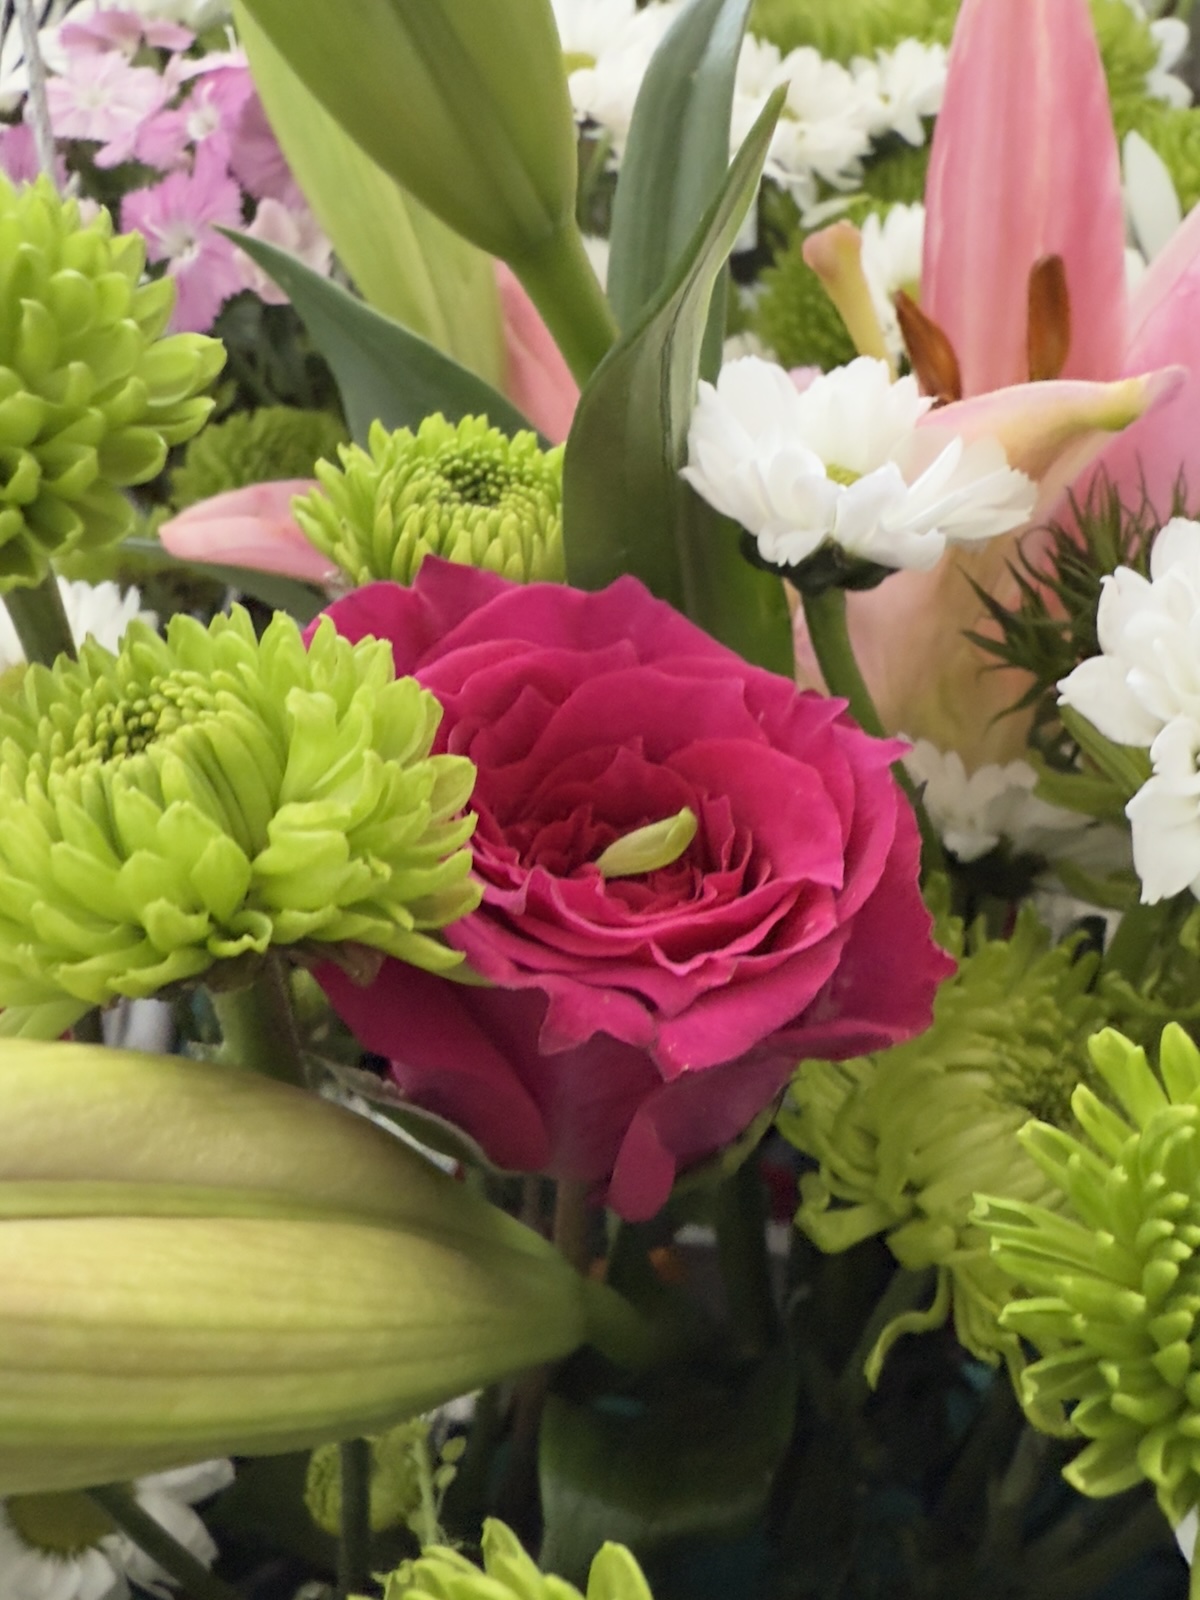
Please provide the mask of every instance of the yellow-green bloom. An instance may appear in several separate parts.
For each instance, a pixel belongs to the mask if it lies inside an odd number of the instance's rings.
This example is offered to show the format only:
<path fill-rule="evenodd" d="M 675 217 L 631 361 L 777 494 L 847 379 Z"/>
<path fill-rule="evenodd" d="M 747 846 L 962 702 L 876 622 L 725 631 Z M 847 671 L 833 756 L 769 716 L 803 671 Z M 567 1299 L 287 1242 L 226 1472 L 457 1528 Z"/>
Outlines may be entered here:
<path fill-rule="evenodd" d="M 384 1600 L 406 1600 L 429 1596 L 429 1600 L 585 1600 L 577 1588 L 559 1577 L 541 1572 L 510 1529 L 495 1519 L 485 1520 L 482 1541 L 483 1571 L 455 1550 L 438 1546 L 426 1548 L 419 1559 L 407 1562 L 387 1578 Z M 623 1545 L 604 1543 L 594 1558 L 589 1573 L 586 1600 L 652 1600 L 648 1585 L 633 1555 Z"/>
<path fill-rule="evenodd" d="M 509 439 L 481 417 L 467 417 L 454 426 L 438 413 L 424 419 L 415 435 L 406 428 L 391 434 L 377 422 L 370 431 L 368 452 L 355 445 L 340 448 L 341 467 L 320 461 L 315 469 L 322 488 L 294 502 L 294 517 L 314 546 L 336 562 L 356 586 L 379 579 L 410 583 L 427 554 L 492 571 L 516 581 L 560 581 L 565 577 L 562 550 L 562 446 L 543 452 L 534 433 L 522 432 Z"/>
<path fill-rule="evenodd" d="M 343 425 L 329 413 L 279 405 L 235 413 L 204 428 L 188 445 L 181 463 L 169 473 L 172 506 L 179 511 L 221 493 L 266 482 L 312 478 L 317 461 L 334 456 L 347 437 Z"/>
<path fill-rule="evenodd" d="M 1105 1020 L 1101 1004 L 1089 991 L 1096 960 L 1076 957 L 1069 946 L 1054 948 L 1031 908 L 1024 909 L 1009 940 L 989 940 L 979 931 L 964 939 L 960 924 L 939 928 L 939 940 L 961 959 L 960 971 L 937 992 L 932 1027 L 920 1037 L 885 1052 L 840 1063 L 804 1062 L 793 1080 L 778 1124 L 787 1138 L 819 1164 L 802 1178 L 797 1224 L 825 1251 L 841 1251 L 879 1233 L 903 1268 L 937 1270 L 937 1295 L 930 1310 L 895 1319 L 871 1358 L 874 1373 L 899 1334 L 940 1324 L 952 1310 L 957 1338 L 980 1359 L 1020 1366 L 1020 1340 L 997 1320 L 1012 1291 L 1006 1274 L 989 1254 L 985 1237 L 971 1218 L 974 1195 L 983 1189 L 1025 1200 L 1046 1198 L 1050 1183 L 1015 1137 L 1032 1114 L 1064 1126 L 1070 1123 L 1070 1095 L 1087 1069 L 1081 1041 Z"/>
<path fill-rule="evenodd" d="M 137 233 L 115 237 L 106 211 L 83 224 L 76 202 L 58 197 L 47 179 L 19 190 L 0 177 L 0 592 L 42 581 L 54 556 L 107 546 L 123 538 L 134 525 L 134 508 L 120 490 L 150 480 L 163 468 L 168 448 L 195 435 L 213 406 L 201 393 L 224 363 L 224 351 L 218 341 L 190 333 L 163 337 L 173 304 L 175 288 L 170 279 L 141 283 L 146 247 Z"/>
<path fill-rule="evenodd" d="M 998 1263 L 1031 1297 L 1010 1303 L 1001 1316 L 1005 1330 L 1035 1347 L 1042 1356 L 1021 1374 L 1020 1395 L 1030 1412 L 1069 1412 L 1070 1431 L 1091 1441 L 1064 1471 L 1069 1482 L 1084 1494 L 1106 1497 L 1148 1479 L 1172 1524 L 1200 1502 L 1200 1171 L 1200 1052 L 1181 1028 L 1172 1024 L 1162 1032 L 1158 1077 L 1141 1049 L 1110 1030 L 1091 1040 L 1092 1058 L 1120 1111 L 1080 1085 L 1072 1099 L 1083 1139 L 1037 1121 L 1019 1136 L 1050 1188 L 1047 1205 L 986 1194 L 976 1214 Z"/>
<path fill-rule="evenodd" d="M 0 702 L 0 1001 L 2 1030 L 54 1037 L 88 1008 L 121 996 L 142 997 L 210 971 L 218 987 L 245 982 L 271 946 L 288 947 L 302 960 L 360 945 L 441 972 L 462 959 L 430 934 L 475 907 L 480 891 L 468 880 L 473 816 L 462 814 L 475 778 L 469 760 L 429 752 L 442 713 L 435 699 L 412 679 L 396 679 L 390 645 L 371 639 L 352 645 L 323 620 L 307 650 L 295 621 L 278 613 L 259 641 L 245 612 L 237 609 L 205 626 L 183 615 L 173 617 L 165 640 L 135 621 L 115 656 L 89 640 L 78 661 L 28 667 L 18 687 Z"/>

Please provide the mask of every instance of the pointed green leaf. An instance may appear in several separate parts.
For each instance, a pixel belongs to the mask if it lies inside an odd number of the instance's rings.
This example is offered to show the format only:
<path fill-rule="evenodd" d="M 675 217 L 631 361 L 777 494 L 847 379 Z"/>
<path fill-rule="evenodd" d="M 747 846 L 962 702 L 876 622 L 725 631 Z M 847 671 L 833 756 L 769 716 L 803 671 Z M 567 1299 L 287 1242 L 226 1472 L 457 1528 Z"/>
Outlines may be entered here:
<path fill-rule="evenodd" d="M 715 195 L 728 166 L 730 127 L 736 68 L 751 0 L 693 0 L 670 27 L 650 64 L 636 102 L 614 204 L 607 289 L 620 327 L 627 330 L 665 282 Z"/>
<path fill-rule="evenodd" d="M 790 672 L 790 640 L 781 584 L 745 563 L 729 525 L 700 503 L 678 476 L 685 455 L 687 431 L 694 404 L 704 330 L 713 288 L 753 197 L 783 98 L 781 89 L 769 101 L 728 170 L 724 182 L 667 284 L 601 365 L 581 396 L 564 461 L 564 538 L 569 582 L 593 590 L 628 572 L 753 661 Z"/>
<path fill-rule="evenodd" d="M 493 425 L 511 435 L 532 425 L 497 391 L 422 338 L 378 312 L 280 249 L 229 230 L 229 236 L 283 287 L 338 382 L 348 423 L 355 439 L 365 447 L 371 422 L 378 419 L 389 430 L 407 426 L 415 429 L 426 415 L 439 411 L 454 423 L 467 415 L 486 415 Z"/>
<path fill-rule="evenodd" d="M 413 199 L 349 137 L 242 7 L 238 7 L 239 35 L 249 57 L 255 81 L 274 131 L 305 196 L 361 294 L 372 306 L 399 322 L 496 386 L 503 382 L 504 360 L 499 304 L 492 261 Z"/>

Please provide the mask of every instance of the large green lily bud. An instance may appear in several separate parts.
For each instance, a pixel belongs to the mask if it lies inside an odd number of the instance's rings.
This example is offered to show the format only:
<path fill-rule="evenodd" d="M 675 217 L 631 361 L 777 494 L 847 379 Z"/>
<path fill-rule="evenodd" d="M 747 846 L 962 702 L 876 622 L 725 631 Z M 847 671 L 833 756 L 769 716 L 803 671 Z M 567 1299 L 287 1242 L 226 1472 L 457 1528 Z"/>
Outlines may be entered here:
<path fill-rule="evenodd" d="M 374 1431 L 527 1366 L 558 1358 L 587 1338 L 596 1286 L 574 1274 L 548 1244 L 456 1184 L 382 1129 L 303 1092 L 236 1069 L 57 1044 L 8 1043 L 0 1061 L 0 1493 L 80 1488 L 214 1455 L 271 1453 Z"/>
<path fill-rule="evenodd" d="M 322 488 L 293 502 L 293 515 L 311 543 L 342 569 L 355 586 L 382 579 L 411 583 L 427 554 L 493 571 L 518 582 L 564 580 L 562 544 L 562 446 L 543 452 L 534 433 L 523 432 L 510 439 L 479 417 L 464 418 L 455 426 L 437 413 L 424 419 L 415 435 L 407 428 L 390 433 L 377 422 L 371 427 L 368 452 L 355 445 L 340 447 L 340 468 L 325 460 L 314 468 Z"/>
<path fill-rule="evenodd" d="M 541 1572 L 512 1531 L 496 1519 L 485 1520 L 482 1539 L 482 1570 L 453 1549 L 439 1546 L 426 1547 L 419 1559 L 405 1563 L 387 1579 L 384 1600 L 532 1600 L 585 1600 L 578 1589 L 559 1577 Z M 624 1546 L 606 1542 L 595 1555 L 589 1573 L 586 1600 L 651 1600 L 650 1589 L 633 1554 Z"/>
<path fill-rule="evenodd" d="M 479 901 L 466 844 L 475 819 L 462 813 L 475 777 L 470 761 L 430 752 L 442 709 L 413 679 L 396 680 L 390 644 L 369 639 L 353 645 L 323 620 L 307 650 L 296 623 L 279 613 L 258 641 L 247 614 L 238 609 L 205 627 L 184 615 L 172 618 L 166 640 L 135 622 L 116 656 L 88 640 L 78 660 L 28 668 L 18 690 L 0 700 L 0 1001 L 0 1031 L 55 1038 L 85 1010 L 119 996 L 144 997 L 206 973 L 219 988 L 245 984 L 271 947 L 286 947 L 297 959 L 334 958 L 360 966 L 364 952 L 382 952 L 434 971 L 447 971 L 462 960 L 433 934 Z"/>
<path fill-rule="evenodd" d="M 326 0 L 244 0 L 237 10 L 249 15 L 315 96 L 374 161 L 452 228 L 490 253 L 514 261 L 531 254 L 573 224 L 577 142 L 558 35 L 549 0 L 358 0 L 352 5 L 331 6 Z"/>
<path fill-rule="evenodd" d="M 113 237 L 111 220 L 104 210 L 84 224 L 75 201 L 62 200 L 45 178 L 19 191 L 0 175 L 0 449 L 4 486 L 0 494 L 0 592 L 41 582 L 54 556 L 102 548 L 123 538 L 134 525 L 134 510 L 120 489 L 148 481 L 162 469 L 168 449 L 198 432 L 214 403 L 200 395 L 224 363 L 220 342 L 190 333 L 162 338 L 174 301 L 174 284 L 168 279 L 142 284 L 145 244 L 137 234 Z"/>
<path fill-rule="evenodd" d="M 1072 1103 L 1085 1139 L 1035 1121 L 1022 1130 L 1021 1141 L 1050 1184 L 1051 1205 L 982 1196 L 977 1215 L 998 1263 L 1032 1298 L 1013 1301 L 1002 1314 L 1003 1325 L 1042 1354 L 1021 1376 L 1021 1394 L 1027 1409 L 1069 1411 L 1068 1430 L 1091 1441 L 1063 1472 L 1070 1483 L 1084 1494 L 1107 1497 L 1148 1479 L 1168 1520 L 1175 1523 L 1200 1502 L 1200 1142 L 1200 1052 L 1177 1024 L 1162 1032 L 1159 1077 L 1141 1049 L 1109 1029 L 1089 1043 L 1093 1059 L 1120 1110 L 1081 1086 Z"/>
<path fill-rule="evenodd" d="M 932 1027 L 919 1038 L 875 1055 L 841 1062 L 805 1062 L 798 1068 L 778 1123 L 785 1136 L 817 1162 L 803 1178 L 797 1224 L 825 1251 L 842 1251 L 877 1233 L 902 1266 L 913 1271 L 936 1268 L 938 1289 L 929 1312 L 906 1313 L 887 1326 L 867 1369 L 874 1376 L 896 1336 L 941 1324 L 952 1313 L 957 1338 L 978 1358 L 993 1363 L 1003 1356 L 1015 1374 L 1023 1363 L 1021 1342 L 999 1317 L 1014 1289 L 972 1217 L 975 1194 L 982 1189 L 1024 1200 L 1046 1198 L 1050 1185 L 1016 1136 L 1032 1114 L 1071 1127 L 1071 1094 L 1089 1069 L 1081 1042 L 1106 1019 L 1102 1004 L 1090 991 L 1096 963 L 1065 945 L 1053 949 L 1032 908 L 1024 909 L 1010 938 L 990 941 L 981 930 L 966 936 L 958 922 L 939 926 L 939 937 L 961 960 L 959 971 L 938 990 Z"/>

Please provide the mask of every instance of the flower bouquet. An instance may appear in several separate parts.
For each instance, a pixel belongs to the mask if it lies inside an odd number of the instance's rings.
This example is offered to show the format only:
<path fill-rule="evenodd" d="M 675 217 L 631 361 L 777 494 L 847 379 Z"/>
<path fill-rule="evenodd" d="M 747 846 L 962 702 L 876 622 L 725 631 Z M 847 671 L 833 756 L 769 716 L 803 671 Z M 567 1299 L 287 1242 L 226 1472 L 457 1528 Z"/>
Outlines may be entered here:
<path fill-rule="evenodd" d="M 406 1600 L 958 1600 L 1183 1600 L 1200 1497 L 1200 215 L 1200 117 L 1180 76 L 1187 21 L 1121 0 L 234 0 L 15 0 L 0 45 L 0 1193 L 0 1600 Z"/>

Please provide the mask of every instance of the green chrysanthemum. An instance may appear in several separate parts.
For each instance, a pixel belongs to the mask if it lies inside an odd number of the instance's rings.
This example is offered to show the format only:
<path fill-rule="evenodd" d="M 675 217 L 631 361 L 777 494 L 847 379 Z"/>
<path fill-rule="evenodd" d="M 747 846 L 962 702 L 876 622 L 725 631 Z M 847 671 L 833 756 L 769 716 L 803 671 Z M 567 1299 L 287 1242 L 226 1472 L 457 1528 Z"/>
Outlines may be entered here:
<path fill-rule="evenodd" d="M 182 462 L 170 474 L 171 504 L 180 511 L 206 498 L 259 483 L 313 477 L 317 461 L 334 458 L 338 448 L 348 439 L 343 425 L 329 413 L 279 405 L 234 414 L 203 429 L 188 445 Z"/>
<path fill-rule="evenodd" d="M 856 222 L 861 222 L 869 210 L 884 211 L 893 204 L 911 204 L 923 201 L 930 156 L 930 144 L 914 147 L 896 138 L 864 167 L 862 188 L 870 203 L 860 209 L 852 206 L 849 213 Z"/>
<path fill-rule="evenodd" d="M 427 554 L 490 570 L 516 581 L 561 581 L 564 576 L 561 531 L 562 446 L 544 452 L 531 432 L 508 437 L 479 417 L 467 417 L 454 426 L 439 414 L 425 418 L 416 434 L 406 429 L 391 434 L 378 423 L 371 427 L 368 452 L 354 445 L 340 449 L 341 467 L 319 462 L 316 471 L 324 492 L 318 491 L 294 503 L 295 518 L 313 544 L 338 564 L 355 585 L 379 579 L 411 583 Z"/>
<path fill-rule="evenodd" d="M 799 46 L 812 46 L 828 58 L 847 63 L 855 56 L 872 56 L 877 50 L 892 48 L 905 38 L 949 42 L 960 0 L 755 0 L 750 25 L 752 32 L 771 40 L 785 53 Z"/>
<path fill-rule="evenodd" d="M 1101 1005 L 1088 991 L 1095 969 L 1094 957 L 1076 958 L 1068 945 L 1053 948 L 1031 908 L 1024 909 L 1009 940 L 964 939 L 960 924 L 938 930 L 941 942 L 962 958 L 958 973 L 943 985 L 935 1000 L 933 1026 L 922 1036 L 886 1052 L 840 1063 L 806 1062 L 797 1070 L 779 1124 L 787 1139 L 818 1162 L 818 1170 L 803 1177 L 797 1223 L 824 1251 L 840 1251 L 880 1233 L 903 1268 L 938 1270 L 938 1289 L 932 1308 L 894 1320 L 873 1353 L 870 1370 L 876 1372 L 897 1336 L 940 1324 L 952 1310 L 958 1338 L 979 1359 L 1020 1364 L 1019 1340 L 996 1320 L 1012 1289 L 971 1217 L 974 1196 L 981 1188 L 1023 1199 L 1043 1199 L 1049 1183 L 1015 1138 L 1031 1114 L 1069 1124 L 1071 1093 L 1087 1070 L 1080 1040 L 1104 1021 Z"/>
<path fill-rule="evenodd" d="M 436 700 L 412 679 L 395 679 L 390 645 L 369 639 L 353 646 L 324 620 L 307 651 L 295 621 L 277 614 L 259 642 L 244 611 L 203 625 L 182 615 L 172 618 L 166 640 L 135 622 L 116 656 L 88 640 L 78 661 L 28 668 L 17 692 L 0 701 L 0 996 L 2 1031 L 55 1037 L 87 1008 L 122 996 L 141 997 L 231 962 L 219 984 L 242 980 L 272 945 L 338 958 L 337 946 L 360 945 L 441 972 L 461 959 L 429 934 L 475 907 L 479 892 L 468 880 L 473 816 L 463 816 L 475 770 L 464 758 L 429 755 L 441 712 Z"/>
<path fill-rule="evenodd" d="M 751 327 L 785 367 L 816 365 L 824 371 L 853 360 L 856 352 L 844 323 L 816 273 L 804 261 L 801 254 L 803 236 L 799 236 L 762 275 L 762 292 L 751 309 Z"/>
<path fill-rule="evenodd" d="M 1068 1404 L 1070 1431 L 1091 1441 L 1064 1471 L 1069 1481 L 1084 1494 L 1106 1497 L 1149 1479 L 1167 1518 L 1176 1523 L 1200 1499 L 1200 1050 L 1175 1024 L 1162 1032 L 1159 1080 L 1141 1050 L 1110 1030 L 1090 1043 L 1094 1064 L 1125 1112 L 1124 1117 L 1081 1085 L 1072 1101 L 1085 1141 L 1035 1121 L 1022 1130 L 1021 1141 L 1049 1185 L 1049 1205 L 988 1195 L 980 1199 L 977 1216 L 999 1266 L 1032 1295 L 1012 1302 L 1001 1315 L 1005 1329 L 1042 1353 L 1021 1376 L 1020 1389 L 1027 1410 L 1059 1411 Z"/>
<path fill-rule="evenodd" d="M 431 1600 L 584 1600 L 578 1589 L 561 1578 L 541 1572 L 510 1529 L 496 1519 L 485 1520 L 482 1539 L 483 1571 L 453 1549 L 438 1546 L 426 1548 L 419 1559 L 407 1562 L 387 1578 L 384 1600 L 405 1600 L 426 1595 Z M 606 1542 L 594 1557 L 589 1574 L 586 1600 L 651 1600 L 650 1590 L 634 1556 L 622 1545 Z"/>
<path fill-rule="evenodd" d="M 107 212 L 82 224 L 77 203 L 60 199 L 45 179 L 19 191 L 0 176 L 0 592 L 42 581 L 52 557 L 76 549 L 97 549 L 122 539 L 134 524 L 134 510 L 120 489 L 151 480 L 163 467 L 168 449 L 197 433 L 213 404 L 199 394 L 220 369 L 225 355 L 218 341 L 189 333 L 163 338 L 176 291 L 169 278 L 143 285 L 144 241 L 136 234 L 114 237 Z"/>

